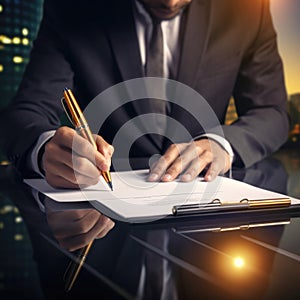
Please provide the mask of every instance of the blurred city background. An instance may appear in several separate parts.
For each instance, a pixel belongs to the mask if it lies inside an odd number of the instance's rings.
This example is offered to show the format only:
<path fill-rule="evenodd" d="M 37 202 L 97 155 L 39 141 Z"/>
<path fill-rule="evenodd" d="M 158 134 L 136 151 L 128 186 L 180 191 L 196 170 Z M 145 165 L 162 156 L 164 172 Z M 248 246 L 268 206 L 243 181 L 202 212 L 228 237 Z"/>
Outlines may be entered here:
<path fill-rule="evenodd" d="M 0 243 L 1 247 L 0 266 L 0 297 L 22 296 L 25 300 L 29 294 L 31 299 L 41 299 L 41 294 L 38 288 L 38 278 L 35 264 L 32 258 L 32 252 L 30 240 L 27 231 L 17 207 L 13 205 L 9 195 L 9 182 L 4 180 L 9 163 L 4 155 L 0 151 L 0 191 Z M 284 64 L 286 83 L 288 94 L 288 100 L 287 104 L 291 119 L 291 127 L 289 139 L 277 156 L 283 161 L 290 176 L 289 185 L 289 191 L 291 195 L 300 197 L 299 184 L 299 163 L 300 135 L 300 37 L 299 33 L 300 23 L 299 13 L 300 9 L 300 0 L 271 0 L 271 6 L 275 27 L 278 33 L 279 48 Z M 0 111 L 7 106 L 15 94 L 28 61 L 32 44 L 37 32 L 42 13 L 42 0 L 0 0 Z M 235 120 L 236 116 L 233 102 L 231 102 L 227 116 L 227 124 Z"/>

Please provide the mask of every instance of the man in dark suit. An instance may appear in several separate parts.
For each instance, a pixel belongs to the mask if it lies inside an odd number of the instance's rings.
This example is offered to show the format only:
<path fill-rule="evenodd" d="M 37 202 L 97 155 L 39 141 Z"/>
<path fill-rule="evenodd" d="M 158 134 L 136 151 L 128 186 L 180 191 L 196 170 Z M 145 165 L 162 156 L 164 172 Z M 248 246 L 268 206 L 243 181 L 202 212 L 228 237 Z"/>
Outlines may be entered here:
<path fill-rule="evenodd" d="M 83 109 L 97 95 L 106 89 L 125 80 L 158 74 L 147 69 L 154 25 L 159 22 L 163 47 L 162 73 L 158 76 L 174 79 L 194 89 L 205 98 L 219 120 L 223 125 L 230 96 L 234 97 L 239 119 L 230 126 L 222 126 L 224 137 L 204 132 L 199 136 L 199 131 L 186 113 L 174 105 L 165 112 L 184 124 L 192 137 L 197 138 L 192 144 L 188 138 L 174 144 L 170 141 L 164 142 L 161 147 L 156 147 L 150 134 L 142 137 L 133 144 L 131 157 L 150 157 L 157 152 L 165 155 L 151 168 L 149 180 L 172 181 L 181 173 L 181 180 L 190 181 L 204 171 L 205 179 L 209 181 L 219 174 L 228 171 L 232 164 L 248 167 L 278 149 L 286 140 L 288 129 L 288 121 L 286 109 L 286 94 L 281 60 L 277 49 L 276 34 L 273 27 L 269 9 L 269 1 L 227 0 L 192 0 L 88 1 L 45 1 L 43 21 L 42 22 L 23 81 L 13 102 L 1 118 L 1 128 L 10 128 L 1 134 L 5 151 L 26 177 L 37 173 L 45 176 L 49 183 L 58 187 L 74 187 L 80 182 L 89 186 L 98 180 L 99 170 L 108 171 L 113 152 L 112 141 L 120 126 L 137 115 L 133 103 L 111 116 L 96 138 L 97 152 L 83 139 L 78 138 L 80 145 L 72 162 L 72 142 L 76 133 L 72 128 L 60 127 L 60 117 L 63 112 L 59 99 L 65 86 L 72 87 Z M 80 175 L 74 176 L 74 165 L 78 165 L 76 172 Z"/>

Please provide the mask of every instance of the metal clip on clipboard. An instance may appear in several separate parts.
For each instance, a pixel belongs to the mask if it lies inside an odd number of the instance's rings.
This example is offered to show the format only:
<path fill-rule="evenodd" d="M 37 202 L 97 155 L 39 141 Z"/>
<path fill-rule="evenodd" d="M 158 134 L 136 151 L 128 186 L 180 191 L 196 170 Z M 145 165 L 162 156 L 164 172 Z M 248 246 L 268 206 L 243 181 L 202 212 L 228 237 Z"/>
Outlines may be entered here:
<path fill-rule="evenodd" d="M 291 198 L 274 198 L 272 199 L 243 199 L 239 202 L 230 202 L 222 203 L 220 199 L 215 199 L 209 203 L 199 204 L 194 204 L 178 205 L 173 207 L 172 211 L 173 215 L 177 216 L 181 215 L 200 214 L 210 213 L 214 212 L 231 211 L 253 209 L 279 208 L 287 207 L 291 205 Z"/>

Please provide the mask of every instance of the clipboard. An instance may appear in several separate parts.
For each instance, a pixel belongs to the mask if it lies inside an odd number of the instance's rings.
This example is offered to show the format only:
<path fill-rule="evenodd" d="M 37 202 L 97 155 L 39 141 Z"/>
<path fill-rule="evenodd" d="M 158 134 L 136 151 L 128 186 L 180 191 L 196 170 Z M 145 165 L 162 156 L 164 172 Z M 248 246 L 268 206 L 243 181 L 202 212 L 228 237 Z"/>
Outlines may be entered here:
<path fill-rule="evenodd" d="M 300 200 L 253 186 L 236 180 L 220 176 L 212 182 L 203 182 L 200 177 L 195 182 L 187 183 L 177 182 L 149 184 L 145 179 L 149 170 L 139 170 L 137 171 L 112 173 L 114 183 L 116 188 L 114 192 L 109 191 L 104 181 L 102 190 L 100 183 L 85 190 L 57 190 L 47 184 L 47 182 L 43 179 L 24 180 L 27 184 L 59 203 L 82 202 L 87 202 L 101 212 L 114 220 L 130 223 L 137 223 L 154 222 L 163 219 L 176 218 L 177 221 L 181 218 L 194 215 L 229 214 L 243 213 L 253 211 L 286 209 L 300 205 Z"/>

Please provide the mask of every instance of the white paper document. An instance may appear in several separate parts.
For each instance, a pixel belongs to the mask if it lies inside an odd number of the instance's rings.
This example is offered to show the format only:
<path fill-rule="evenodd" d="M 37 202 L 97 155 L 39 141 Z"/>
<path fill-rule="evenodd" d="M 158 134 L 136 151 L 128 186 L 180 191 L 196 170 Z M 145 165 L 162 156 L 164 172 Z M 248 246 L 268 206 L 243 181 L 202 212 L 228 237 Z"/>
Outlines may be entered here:
<path fill-rule="evenodd" d="M 204 181 L 199 177 L 192 182 L 186 183 L 177 181 L 165 183 L 166 182 L 147 182 L 148 170 L 140 170 L 138 171 L 132 171 L 111 173 L 114 191 L 110 190 L 106 182 L 101 177 L 99 183 L 90 187 L 76 190 L 62 189 L 56 189 L 52 187 L 43 179 L 25 179 L 24 182 L 54 200 L 60 202 L 69 202 L 88 201 L 103 213 L 112 218 L 123 221 L 136 222 L 150 221 L 158 219 L 171 214 L 173 206 L 178 205 L 197 203 L 208 203 L 215 199 L 219 199 L 222 203 L 233 202 L 238 202 L 243 199 L 266 199 L 288 197 L 284 195 L 259 188 L 242 182 L 224 177 L 219 176 L 213 181 L 208 183 Z M 300 200 L 291 198 L 292 205 L 300 205 Z"/>

